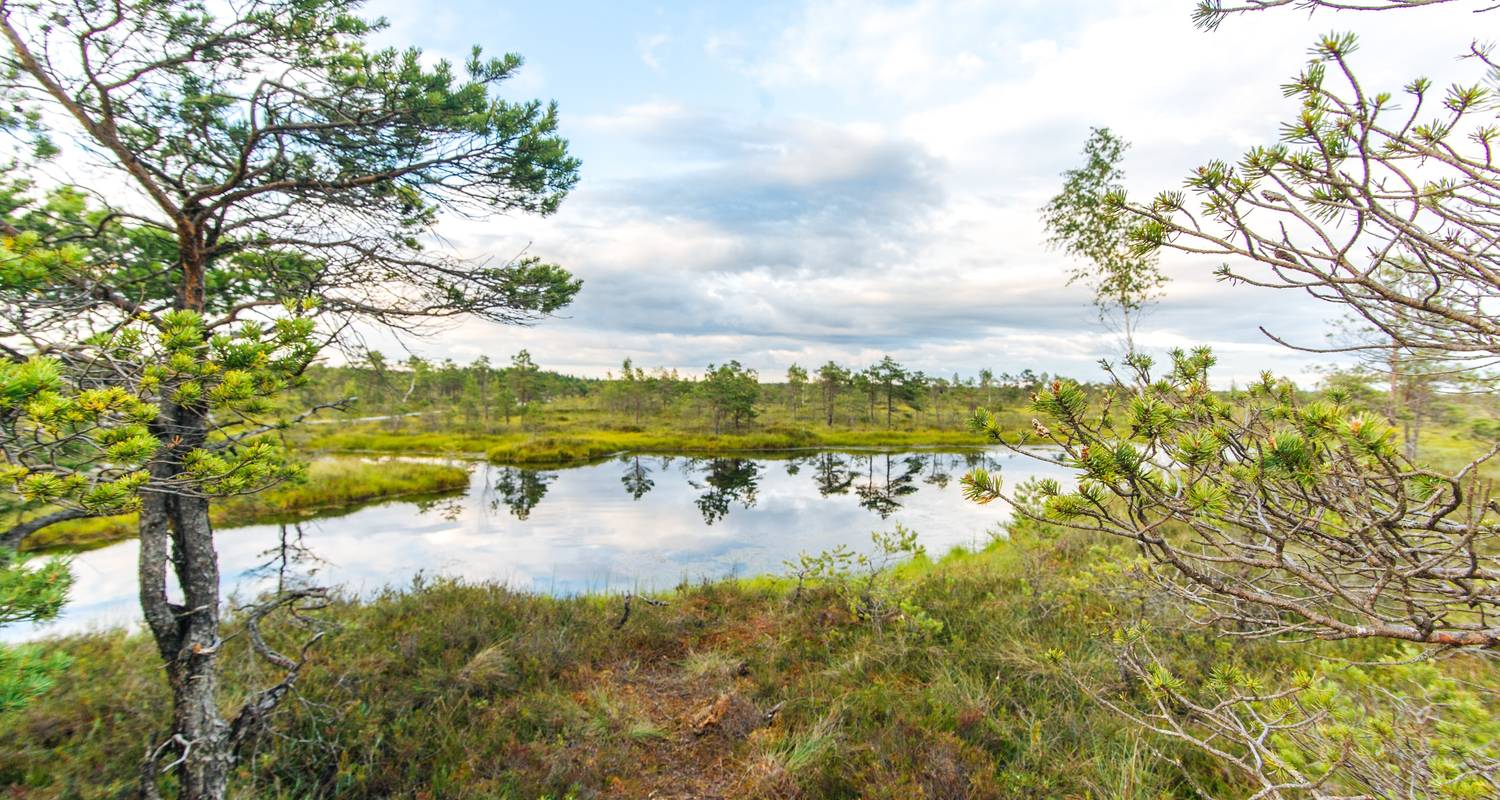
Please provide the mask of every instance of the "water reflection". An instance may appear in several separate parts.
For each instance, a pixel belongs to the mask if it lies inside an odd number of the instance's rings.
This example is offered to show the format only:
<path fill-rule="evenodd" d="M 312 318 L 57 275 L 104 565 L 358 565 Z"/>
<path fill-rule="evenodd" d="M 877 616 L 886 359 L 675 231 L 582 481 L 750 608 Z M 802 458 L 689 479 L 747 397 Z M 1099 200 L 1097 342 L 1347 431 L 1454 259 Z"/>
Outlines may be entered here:
<path fill-rule="evenodd" d="M 255 578 L 274 578 L 274 590 L 280 592 L 290 589 L 308 588 L 324 563 L 306 541 L 306 531 L 303 523 L 278 524 L 277 544 L 259 554 L 264 563 L 248 568 L 244 575 Z"/>
<path fill-rule="evenodd" d="M 815 480 L 820 496 L 841 495 L 848 493 L 854 479 L 853 474 L 849 467 L 849 460 L 843 455 L 832 453 L 821 453 L 814 457 L 814 472 Z"/>
<path fill-rule="evenodd" d="M 888 518 L 902 506 L 900 498 L 916 493 L 919 489 L 914 484 L 915 477 L 922 471 L 923 457 L 914 455 L 901 458 L 898 466 L 893 472 L 893 458 L 889 455 L 869 458 L 866 471 L 867 480 L 856 488 L 861 506 L 874 512 L 884 519 Z M 877 479 L 877 460 L 883 463 Z"/>
<path fill-rule="evenodd" d="M 977 467 L 994 468 L 994 458 L 983 451 L 970 453 L 849 454 L 828 452 L 779 458 L 788 477 L 799 477 L 806 467 L 821 497 L 847 494 L 853 489 L 861 506 L 885 520 L 902 508 L 902 499 L 918 492 L 917 479 L 943 490 L 958 473 Z M 747 509 L 755 507 L 758 483 L 768 458 L 686 458 L 627 455 L 616 458 L 624 468 L 618 480 L 629 497 L 637 502 L 657 487 L 655 475 L 666 475 L 678 461 L 690 487 L 699 493 L 694 501 L 706 525 L 722 521 L 736 507 Z M 489 475 L 483 490 L 492 510 L 505 506 L 517 520 L 527 520 L 546 495 L 550 484 L 559 477 L 557 472 L 499 466 Z"/>
<path fill-rule="evenodd" d="M 494 478 L 490 504 L 491 509 L 496 510 L 503 504 L 514 517 L 520 520 L 527 520 L 532 512 L 546 495 L 549 484 L 558 477 L 555 473 L 516 468 L 504 467 L 498 469 Z"/>
<path fill-rule="evenodd" d="M 651 477 L 652 471 L 646 462 L 650 460 L 637 455 L 621 457 L 621 461 L 627 463 L 627 469 L 620 479 L 627 492 L 633 500 L 639 500 L 654 488 L 655 482 Z"/>
<path fill-rule="evenodd" d="M 1002 471 L 1009 487 L 1034 474 L 1067 480 L 1063 469 L 1001 450 L 952 453 L 808 453 L 779 458 L 673 458 L 632 456 L 570 469 L 529 470 L 474 464 L 467 493 L 419 503 L 400 501 L 285 526 L 264 525 L 223 532 L 218 541 L 225 592 L 243 601 L 272 588 L 302 585 L 311 580 L 364 595 L 389 585 L 408 585 L 414 573 L 504 582 L 522 589 L 558 594 L 605 590 L 665 589 L 681 581 L 781 571 L 784 560 L 842 545 L 866 547 L 870 531 L 902 524 L 916 531 L 929 551 L 938 555 L 955 545 L 982 546 L 1006 515 L 1003 507 L 980 507 L 963 500 L 956 477 L 975 465 Z M 47 633 L 136 621 L 135 572 L 136 542 L 128 541 L 73 556 L 75 589 L 61 621 Z M 0 630 L 0 640 L 36 635 L 32 628 L 12 626 Z"/>
<path fill-rule="evenodd" d="M 952 478 L 951 467 L 945 459 L 931 458 L 923 478 L 924 482 L 944 489 Z"/>
<path fill-rule="evenodd" d="M 761 467 L 756 461 L 744 458 L 716 458 L 705 461 L 690 460 L 686 469 L 692 474 L 697 473 L 703 475 L 701 481 L 690 478 L 689 483 L 696 489 L 702 491 L 695 503 L 703 517 L 705 524 L 712 525 L 727 516 L 732 505 L 737 503 L 745 509 L 754 508 Z"/>

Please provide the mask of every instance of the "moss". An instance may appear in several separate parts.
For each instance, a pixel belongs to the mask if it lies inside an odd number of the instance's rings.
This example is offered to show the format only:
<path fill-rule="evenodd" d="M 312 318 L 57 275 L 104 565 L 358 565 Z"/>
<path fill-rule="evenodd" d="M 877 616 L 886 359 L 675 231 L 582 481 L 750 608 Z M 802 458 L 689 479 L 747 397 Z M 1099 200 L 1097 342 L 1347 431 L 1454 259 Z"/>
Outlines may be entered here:
<path fill-rule="evenodd" d="M 560 465 L 584 463 L 622 452 L 649 454 L 709 454 L 782 451 L 805 448 L 879 448 L 985 445 L 985 437 L 970 430 L 962 417 L 950 415 L 943 426 L 915 425 L 908 409 L 894 428 L 868 421 L 827 426 L 785 413 L 785 409 L 767 409 L 761 418 L 744 430 L 716 434 L 704 429 L 704 422 L 666 416 L 650 417 L 637 422 L 600 409 L 570 406 L 546 409 L 526 422 L 489 429 L 474 428 L 454 419 L 426 418 L 420 421 L 369 422 L 343 426 L 308 426 L 297 433 L 306 449 L 345 453 L 419 453 L 486 457 L 493 462 L 512 465 Z M 1016 431 L 1007 439 L 1019 441 L 1030 417 L 1015 410 L 997 414 L 1005 429 Z"/>
<path fill-rule="evenodd" d="M 347 509 L 351 505 L 406 496 L 431 495 L 461 491 L 468 486 L 468 471 L 462 466 L 402 461 L 369 461 L 354 459 L 327 459 L 311 462 L 304 481 L 280 485 L 260 493 L 222 499 L 212 504 L 211 513 L 215 525 L 230 527 L 308 517 L 322 511 Z M 27 538 L 23 545 L 30 550 L 62 547 L 77 548 L 96 547 L 136 535 L 137 517 L 131 514 L 70 521 L 51 526 Z"/>
<path fill-rule="evenodd" d="M 738 452 L 771 452 L 813 448 L 888 448 L 949 446 L 965 447 L 984 445 L 982 437 L 966 431 L 942 430 L 891 431 L 879 430 L 844 430 L 824 431 L 796 428 L 718 435 L 660 430 L 642 431 L 601 430 L 564 433 L 549 432 L 500 434 L 491 437 L 414 432 L 408 433 L 363 429 L 319 436 L 308 445 L 332 452 L 387 452 L 447 454 L 482 454 L 491 462 L 510 465 L 561 465 L 585 463 L 623 452 L 646 454 L 720 454 Z"/>

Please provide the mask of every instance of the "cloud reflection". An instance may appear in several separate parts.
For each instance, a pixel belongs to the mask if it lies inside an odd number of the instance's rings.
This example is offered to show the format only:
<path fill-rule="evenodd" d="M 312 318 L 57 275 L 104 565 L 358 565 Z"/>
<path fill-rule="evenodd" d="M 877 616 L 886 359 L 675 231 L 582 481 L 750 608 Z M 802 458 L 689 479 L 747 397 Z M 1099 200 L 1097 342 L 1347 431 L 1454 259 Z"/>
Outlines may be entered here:
<path fill-rule="evenodd" d="M 591 591 L 669 588 L 682 581 L 781 571 L 786 560 L 839 545 L 867 546 L 869 531 L 901 524 L 917 531 L 928 551 L 939 554 L 955 546 L 983 545 L 1004 517 L 1003 509 L 965 503 L 956 482 L 940 478 L 980 464 L 1002 469 L 1011 487 L 1032 476 L 1067 477 L 1060 467 L 994 449 L 967 453 L 811 453 L 791 459 L 691 459 L 633 456 L 588 466 L 542 472 L 475 464 L 468 494 L 437 503 L 396 502 L 288 526 L 264 525 L 223 531 L 218 538 L 225 592 L 232 602 L 247 602 L 261 592 L 309 580 L 365 596 L 387 586 L 407 586 L 418 572 L 475 581 L 498 581 L 519 589 L 563 595 Z M 130 540 L 74 556 L 76 587 L 60 619 L 40 630 L 18 625 L 0 632 L 7 641 L 137 622 L 135 569 L 137 542 Z"/>

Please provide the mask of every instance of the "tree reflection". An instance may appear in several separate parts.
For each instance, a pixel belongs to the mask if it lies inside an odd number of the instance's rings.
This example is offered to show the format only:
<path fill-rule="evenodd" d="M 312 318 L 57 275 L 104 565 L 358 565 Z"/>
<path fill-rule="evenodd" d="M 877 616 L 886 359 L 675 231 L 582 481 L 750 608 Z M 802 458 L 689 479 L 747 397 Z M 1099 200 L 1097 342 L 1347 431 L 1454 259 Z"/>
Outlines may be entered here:
<path fill-rule="evenodd" d="M 815 481 L 821 496 L 841 495 L 848 492 L 854 480 L 854 476 L 845 457 L 834 453 L 822 453 L 815 457 L 814 470 Z"/>
<path fill-rule="evenodd" d="M 256 576 L 276 576 L 276 592 L 284 591 L 290 588 L 302 588 L 324 562 L 304 543 L 305 532 L 302 523 L 280 524 L 277 545 L 260 553 L 260 557 L 266 559 L 263 563 L 246 570 L 246 574 Z"/>
<path fill-rule="evenodd" d="M 710 459 L 703 468 L 704 476 L 702 482 L 689 481 L 695 489 L 703 490 L 696 503 L 706 523 L 711 525 L 727 516 L 731 505 L 737 501 L 746 509 L 755 505 L 761 466 L 749 458 Z"/>
<path fill-rule="evenodd" d="M 951 456 L 944 454 L 933 454 L 922 457 L 928 462 L 927 471 L 923 478 L 923 482 L 945 489 L 952 479 L 951 462 Z"/>
<path fill-rule="evenodd" d="M 993 470 L 997 468 L 997 462 L 987 451 L 981 450 L 972 450 L 963 452 L 958 456 L 964 463 L 965 471 L 971 470 L 975 468 L 983 468 L 987 470 Z"/>
<path fill-rule="evenodd" d="M 633 500 L 638 500 L 654 488 L 655 483 L 651 477 L 651 468 L 642 463 L 641 456 L 625 456 L 620 459 L 628 466 L 620 479 L 626 490 Z"/>
<path fill-rule="evenodd" d="M 434 511 L 443 519 L 451 522 L 462 516 L 464 508 L 463 497 L 453 498 L 418 499 L 414 502 L 420 514 L 426 514 Z"/>
<path fill-rule="evenodd" d="M 551 482 L 557 478 L 556 473 L 548 473 L 531 470 L 507 467 L 499 470 L 493 485 L 494 495 L 490 501 L 491 510 L 497 510 L 501 504 L 505 505 L 518 520 L 526 520 L 545 495 Z"/>
<path fill-rule="evenodd" d="M 899 467 L 893 468 L 893 460 L 890 454 L 867 457 L 867 481 L 855 489 L 861 506 L 875 512 L 883 519 L 888 517 L 903 506 L 899 498 L 916 493 L 919 489 L 915 484 L 915 478 L 922 470 L 923 466 L 920 456 L 911 456 L 901 459 Z M 877 470 L 876 461 L 882 462 L 882 469 Z"/>

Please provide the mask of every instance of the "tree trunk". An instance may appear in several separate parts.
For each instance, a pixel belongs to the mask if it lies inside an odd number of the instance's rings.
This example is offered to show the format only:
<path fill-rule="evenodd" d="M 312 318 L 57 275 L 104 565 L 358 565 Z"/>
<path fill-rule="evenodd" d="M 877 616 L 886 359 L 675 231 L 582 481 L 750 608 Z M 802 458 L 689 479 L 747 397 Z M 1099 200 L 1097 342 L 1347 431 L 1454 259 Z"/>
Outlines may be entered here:
<path fill-rule="evenodd" d="M 226 722 L 218 707 L 219 590 L 220 580 L 207 497 L 158 491 L 145 494 L 140 518 L 139 587 L 142 610 L 161 657 L 173 697 L 173 745 L 167 750 L 182 760 L 179 769 L 180 797 L 190 800 L 219 800 L 225 796 L 233 756 Z M 209 424 L 204 409 L 165 404 L 156 424 L 158 437 L 172 443 L 167 455 L 151 467 L 156 486 L 186 485 L 182 455 L 204 443 Z M 169 564 L 184 599 L 181 604 L 170 602 L 167 592 L 167 569 Z"/>
<path fill-rule="evenodd" d="M 1424 419 L 1427 399 L 1425 395 L 1426 386 L 1416 386 L 1408 399 L 1408 411 L 1410 418 L 1406 428 L 1406 437 L 1405 446 L 1406 456 L 1409 460 L 1416 461 L 1418 456 L 1419 442 Z"/>
<path fill-rule="evenodd" d="M 145 493 L 139 523 L 140 543 L 138 573 L 141 608 L 160 655 L 173 697 L 173 737 L 155 756 L 164 756 L 167 763 L 178 761 L 179 797 L 185 800 L 222 800 L 226 795 L 233 754 L 228 725 L 218 706 L 218 673 L 220 576 L 207 498 L 194 493 L 195 487 L 184 466 L 184 456 L 205 443 L 211 430 L 208 412 L 201 402 L 184 406 L 164 399 L 152 427 L 157 438 L 168 446 L 151 468 L 154 491 Z M 204 230 L 186 219 L 179 224 L 178 243 L 181 273 L 177 307 L 202 314 L 205 306 L 206 265 L 203 254 Z M 172 604 L 167 593 L 167 570 L 169 563 L 184 601 Z M 154 782 L 160 759 L 151 762 L 142 779 Z"/>
<path fill-rule="evenodd" d="M 1393 426 L 1399 424 L 1399 403 L 1402 372 L 1399 359 L 1393 346 L 1387 358 L 1387 364 L 1389 378 L 1386 417 L 1389 424 Z"/>

